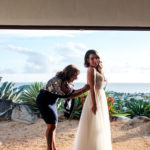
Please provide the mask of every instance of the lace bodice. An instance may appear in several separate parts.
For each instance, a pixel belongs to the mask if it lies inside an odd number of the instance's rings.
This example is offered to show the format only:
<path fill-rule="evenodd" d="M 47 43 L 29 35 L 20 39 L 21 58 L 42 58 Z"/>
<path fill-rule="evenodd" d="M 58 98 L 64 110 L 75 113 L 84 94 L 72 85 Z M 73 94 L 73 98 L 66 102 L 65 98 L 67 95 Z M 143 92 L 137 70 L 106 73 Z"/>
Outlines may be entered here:
<path fill-rule="evenodd" d="M 97 90 L 101 89 L 103 85 L 104 79 L 103 75 L 102 75 L 98 72 L 96 70 L 94 71 L 95 75 L 95 89 Z"/>

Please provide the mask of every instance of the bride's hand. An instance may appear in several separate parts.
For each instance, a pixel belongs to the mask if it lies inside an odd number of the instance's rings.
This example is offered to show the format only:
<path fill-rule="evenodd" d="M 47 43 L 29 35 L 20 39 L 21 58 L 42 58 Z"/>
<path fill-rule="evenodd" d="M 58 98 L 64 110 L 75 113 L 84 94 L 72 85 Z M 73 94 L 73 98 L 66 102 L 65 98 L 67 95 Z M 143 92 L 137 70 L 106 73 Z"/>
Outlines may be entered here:
<path fill-rule="evenodd" d="M 93 105 L 92 107 L 92 111 L 96 116 L 97 109 L 97 105 Z"/>

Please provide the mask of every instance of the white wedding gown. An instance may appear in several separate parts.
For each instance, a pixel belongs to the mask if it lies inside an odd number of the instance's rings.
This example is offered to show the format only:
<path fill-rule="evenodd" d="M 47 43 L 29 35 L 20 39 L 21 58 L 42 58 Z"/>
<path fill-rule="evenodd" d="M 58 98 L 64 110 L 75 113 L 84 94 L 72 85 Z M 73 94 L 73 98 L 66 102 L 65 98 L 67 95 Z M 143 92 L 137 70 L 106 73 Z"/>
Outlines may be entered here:
<path fill-rule="evenodd" d="M 95 84 L 95 93 L 97 105 L 97 111 L 95 116 L 91 110 L 92 104 L 91 94 L 89 90 L 89 92 L 83 107 L 79 123 L 73 147 L 73 150 L 112 150 L 111 133 L 110 124 L 109 115 L 106 97 L 105 92 L 102 86 L 104 81 L 104 79 L 100 73 L 98 73 L 94 68 Z"/>

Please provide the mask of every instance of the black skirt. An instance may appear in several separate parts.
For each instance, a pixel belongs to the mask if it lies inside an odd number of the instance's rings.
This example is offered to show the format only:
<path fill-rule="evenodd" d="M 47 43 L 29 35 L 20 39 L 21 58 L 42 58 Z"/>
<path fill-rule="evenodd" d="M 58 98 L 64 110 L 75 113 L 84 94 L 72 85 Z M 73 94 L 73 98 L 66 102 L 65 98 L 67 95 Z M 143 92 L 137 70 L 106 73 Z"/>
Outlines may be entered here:
<path fill-rule="evenodd" d="M 48 124 L 55 124 L 59 121 L 58 120 L 57 105 L 56 104 L 58 98 L 66 98 L 70 96 L 74 91 L 73 89 L 72 93 L 69 94 L 64 96 L 59 95 L 48 92 L 47 90 L 41 89 L 36 99 L 36 104 L 39 110 L 44 121 Z"/>

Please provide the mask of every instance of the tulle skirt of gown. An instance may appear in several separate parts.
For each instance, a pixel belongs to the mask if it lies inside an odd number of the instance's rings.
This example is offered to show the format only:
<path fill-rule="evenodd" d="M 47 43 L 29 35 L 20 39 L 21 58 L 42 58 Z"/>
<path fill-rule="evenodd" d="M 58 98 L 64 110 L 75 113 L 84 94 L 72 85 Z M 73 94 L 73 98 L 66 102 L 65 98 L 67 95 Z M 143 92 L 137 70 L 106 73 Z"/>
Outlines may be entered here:
<path fill-rule="evenodd" d="M 80 119 L 73 147 L 73 150 L 112 150 L 111 133 L 110 125 L 109 114 L 105 92 L 102 87 L 99 91 L 96 92 L 99 94 L 96 94 L 97 107 L 98 109 L 96 115 L 94 115 L 91 109 L 92 106 L 91 93 L 89 92 L 85 102 L 83 108 Z"/>

